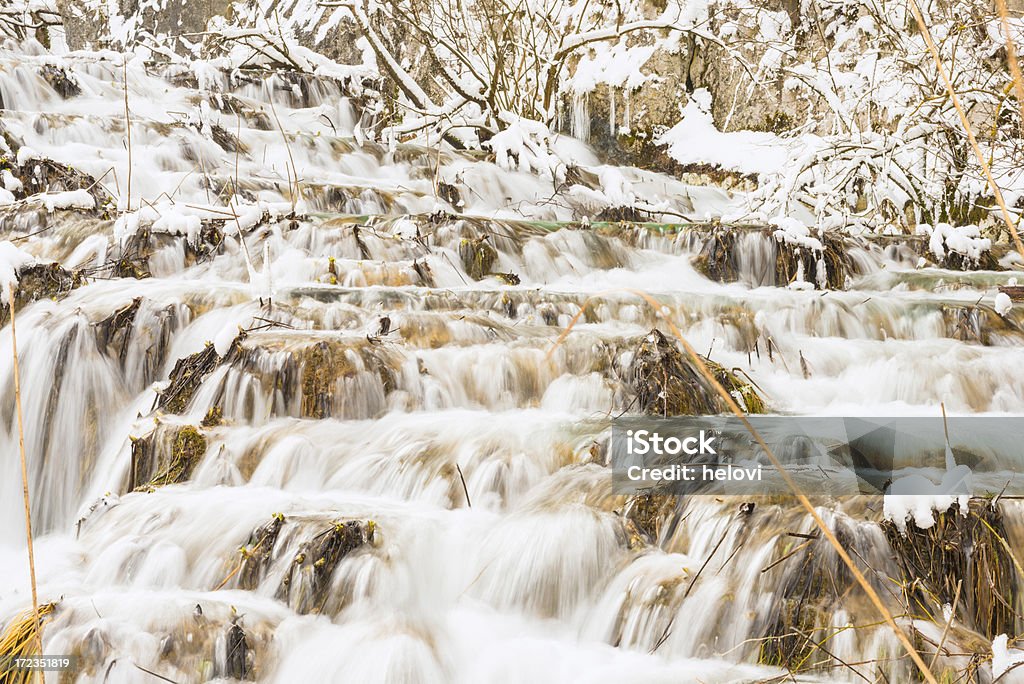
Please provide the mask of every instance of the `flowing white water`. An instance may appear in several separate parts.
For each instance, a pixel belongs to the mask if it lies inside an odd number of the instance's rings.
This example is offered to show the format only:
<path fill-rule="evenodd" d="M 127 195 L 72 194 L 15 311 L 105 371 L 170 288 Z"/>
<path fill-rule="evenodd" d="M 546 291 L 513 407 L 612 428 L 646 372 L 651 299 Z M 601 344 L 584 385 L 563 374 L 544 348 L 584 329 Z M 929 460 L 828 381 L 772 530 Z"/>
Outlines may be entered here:
<path fill-rule="evenodd" d="M 854 253 L 859 273 L 845 292 L 798 291 L 772 287 L 775 243 L 757 232 L 737 240 L 740 282 L 722 285 L 706 278 L 690 263 L 704 239 L 693 231 L 661 236 L 641 226 L 590 232 L 540 222 L 571 219 L 573 209 L 550 203 L 551 182 L 449 152 L 355 141 L 353 103 L 331 82 L 256 76 L 241 84 L 212 68 L 199 78 L 129 63 L 133 214 L 159 243 L 148 260 L 150 279 L 96 277 L 58 302 L 39 301 L 18 312 L 17 322 L 41 597 L 61 604 L 45 631 L 45 652 L 79 654 L 85 667 L 77 681 L 152 681 L 137 665 L 181 683 L 230 676 L 229 626 L 241 625 L 259 681 L 457 682 L 735 682 L 778 677 L 782 671 L 760 664 L 757 638 L 767 634 L 802 565 L 773 564 L 791 531 L 808 534 L 812 524 L 791 502 L 738 512 L 734 501 L 693 500 L 650 540 L 632 530 L 599 450 L 608 417 L 629 410 L 628 360 L 659 317 L 625 288 L 656 293 L 693 345 L 727 368 L 740 367 L 761 386 L 774 412 L 815 414 L 934 415 L 940 400 L 954 413 L 1022 413 L 1024 356 L 1018 311 L 1003 319 L 992 312 L 992 287 L 1006 276 L 917 270 L 910 252 L 866 246 Z M 38 74 L 47 59 L 7 52 L 0 62 L 0 91 L 6 130 L 38 154 L 89 173 L 121 199 L 128 173 L 120 55 L 76 55 L 62 61 L 84 92 L 64 101 Z M 36 256 L 94 269 L 124 254 L 134 221 L 6 209 L 5 235 Z M 0 622 L 29 604 L 13 401 L 0 408 Z M 185 482 L 131 492 L 134 440 L 147 440 L 159 460 L 174 453 L 186 425 L 204 436 L 199 461 Z M 622 170 L 639 197 L 672 209 L 697 196 L 711 213 L 739 200 L 638 170 Z M 153 408 L 177 361 L 203 350 L 208 342 L 222 358 L 177 413 Z M 879 572 L 894 565 L 875 511 L 824 512 Z M 302 558 L 341 521 L 360 521 L 366 537 L 324 577 Z M 862 628 L 831 643 L 834 656 L 853 663 L 899 652 L 885 628 Z M 520 284 L 471 277 L 459 248 L 485 234 L 498 252 L 492 271 L 515 273 Z M 223 245 L 195 257 L 199 220 L 221 219 L 230 199 L 241 205 L 239 220 L 222 221 Z M 284 516 L 263 564 L 248 577 L 236 567 L 277 514 Z M 429 214 L 452 209 L 434 193 L 436 176 L 459 187 L 467 220 Z M 0 384 L 12 388 L 11 329 L 0 331 Z M 138 299 L 121 345 L 102 323 Z M 289 218 L 291 158 L 305 188 L 297 219 Z M 550 358 L 547 351 L 586 299 L 594 306 Z M 240 138 L 245 150 L 229 151 L 213 140 L 212 125 Z M 890 681 L 906 681 L 911 668 L 902 661 L 884 666 Z M 866 609 L 853 617 L 836 612 L 834 626 L 875 621 Z M 859 675 L 832 663 L 822 680 L 855 680 Z M 563 141 L 586 165 L 597 163 L 579 143 Z M 582 135 L 584 103 L 574 103 L 573 129 Z M 215 406 L 223 413 L 220 424 L 200 425 Z M 273 123 L 271 101 L 287 132 L 288 145 Z M 828 553 L 816 563 L 839 569 Z M 240 327 L 251 330 L 231 348 Z"/>

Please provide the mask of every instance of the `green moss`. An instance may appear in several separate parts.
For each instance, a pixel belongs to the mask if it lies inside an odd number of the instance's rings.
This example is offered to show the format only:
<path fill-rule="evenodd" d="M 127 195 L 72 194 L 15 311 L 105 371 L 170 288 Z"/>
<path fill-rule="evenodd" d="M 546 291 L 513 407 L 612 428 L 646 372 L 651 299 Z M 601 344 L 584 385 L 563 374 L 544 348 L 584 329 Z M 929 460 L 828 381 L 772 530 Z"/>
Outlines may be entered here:
<path fill-rule="evenodd" d="M 201 423 L 202 427 L 214 427 L 223 424 L 223 412 L 220 406 L 214 405 L 208 410 Z"/>
<path fill-rule="evenodd" d="M 162 424 L 153 433 L 143 438 L 132 438 L 132 460 L 130 488 L 134 490 L 150 491 L 158 487 L 187 481 L 207 451 L 207 439 L 194 425 L 174 426 Z M 145 484 L 139 485 L 148 474 L 157 471 Z M 169 439 L 169 450 L 167 445 Z"/>
<path fill-rule="evenodd" d="M 321 341 L 306 350 L 302 364 L 302 376 L 301 380 L 302 394 L 301 409 L 303 417 L 322 419 L 330 416 L 332 412 L 335 386 L 338 378 L 354 375 L 355 369 L 344 349 L 333 349 L 327 341 Z"/>

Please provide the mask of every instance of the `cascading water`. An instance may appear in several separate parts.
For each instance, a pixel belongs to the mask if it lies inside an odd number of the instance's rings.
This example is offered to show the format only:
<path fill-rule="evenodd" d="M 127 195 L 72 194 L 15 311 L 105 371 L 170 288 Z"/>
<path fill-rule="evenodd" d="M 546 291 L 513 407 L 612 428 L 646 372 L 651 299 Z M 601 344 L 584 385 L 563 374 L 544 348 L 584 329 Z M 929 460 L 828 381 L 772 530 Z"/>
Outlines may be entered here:
<path fill-rule="evenodd" d="M 765 502 L 748 511 L 732 499 L 694 498 L 642 515 L 637 502 L 614 495 L 603 452 L 608 419 L 634 407 L 628 369 L 639 342 L 666 315 L 714 362 L 749 373 L 775 413 L 931 416 L 940 401 L 953 413 L 1022 413 L 1024 402 L 1022 335 L 1019 311 L 997 316 L 988 297 L 1006 274 L 915 269 L 917 254 L 864 240 L 851 245 L 848 289 L 821 292 L 777 281 L 777 239 L 758 231 L 738 232 L 734 283 L 718 283 L 693 266 L 709 237 L 700 226 L 659 233 L 649 225 L 570 223 L 574 209 L 547 202 L 551 183 L 449 151 L 356 140 L 359 113 L 333 81 L 257 75 L 241 83 L 223 72 L 160 73 L 132 60 L 125 85 L 118 54 L 76 55 L 62 61 L 82 93 L 64 100 L 38 73 L 49 57 L 7 53 L 0 60 L 1 123 L 22 151 L 88 172 L 112 201 L 91 211 L 46 211 L 29 202 L 0 210 L 5 236 L 34 257 L 83 271 L 87 283 L 15 310 L 40 599 L 60 602 L 44 630 L 44 652 L 77 655 L 80 681 L 211 680 L 402 682 L 644 681 L 717 682 L 780 680 L 785 674 L 762 639 L 788 633 L 779 609 L 810 593 L 801 577 L 842 577 L 841 563 L 823 544 L 811 560 L 777 562 L 814 526 L 792 501 Z M 828 622 L 840 635 L 813 656 L 821 667 L 798 681 L 909 680 L 913 669 L 895 638 L 860 598 L 851 598 Z M 0 411 L 0 621 L 6 622 L 29 604 L 15 413 L 9 400 Z M 827 522 L 857 550 L 880 586 L 899 573 L 877 511 L 855 501 L 822 503 Z M 721 211 L 737 198 L 634 169 L 619 170 L 641 199 L 683 212 L 694 195 Z M 0 331 L 0 384 L 12 388 L 11 325 Z M 458 217 L 438 197 L 438 178 L 457 188 L 464 205 Z M 589 126 L 585 99 L 573 102 L 572 131 L 584 137 Z M 651 291 L 665 307 L 655 312 L 627 289 Z M 555 341 L 586 301 L 589 311 L 555 349 Z M 125 148 L 124 88 L 128 91 L 132 148 Z M 600 166 L 587 149 L 576 147 L 581 165 Z"/>

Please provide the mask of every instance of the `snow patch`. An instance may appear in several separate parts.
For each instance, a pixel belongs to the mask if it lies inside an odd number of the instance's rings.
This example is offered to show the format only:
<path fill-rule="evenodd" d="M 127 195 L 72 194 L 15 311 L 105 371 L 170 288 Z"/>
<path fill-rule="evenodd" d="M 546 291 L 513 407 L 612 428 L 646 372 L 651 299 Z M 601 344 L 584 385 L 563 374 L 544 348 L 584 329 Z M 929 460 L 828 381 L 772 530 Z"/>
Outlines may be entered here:
<path fill-rule="evenodd" d="M 28 162 L 40 158 L 40 154 L 26 145 L 24 145 L 19 148 L 16 159 L 16 162 L 19 167 L 24 165 Z"/>
<path fill-rule="evenodd" d="M 1024 651 L 1017 649 L 1008 649 L 1008 638 L 1006 634 L 1000 634 L 993 639 L 992 646 L 992 676 L 996 679 L 1000 678 L 1012 668 L 1024 662 Z"/>
<path fill-rule="evenodd" d="M 8 292 L 8 287 L 18 287 L 18 272 L 25 266 L 35 263 L 35 258 L 30 254 L 22 250 L 8 240 L 0 241 L 0 300 L 5 304 L 9 304 L 10 300 Z"/>
<path fill-rule="evenodd" d="M 997 313 L 1001 316 L 1005 316 L 1012 309 L 1013 305 L 1012 301 L 1008 294 L 1001 292 L 996 295 L 994 302 L 994 307 Z"/>
<path fill-rule="evenodd" d="M 765 174 L 777 174 L 782 172 L 789 157 L 786 141 L 772 133 L 745 131 L 723 133 L 716 128 L 711 113 L 711 95 L 708 90 L 702 88 L 693 92 L 690 100 L 682 112 L 682 120 L 654 141 L 665 146 L 670 157 L 683 164 L 707 164 L 742 173 Z"/>
<path fill-rule="evenodd" d="M 4 189 L 12 193 L 23 190 L 23 183 L 12 174 L 10 170 L 4 169 L 0 175 Z"/>
<path fill-rule="evenodd" d="M 918 234 L 930 235 L 929 248 L 938 260 L 944 259 L 948 252 L 956 253 L 977 263 L 983 254 L 991 249 L 991 239 L 980 237 L 980 228 L 975 225 L 971 225 L 955 227 L 946 223 L 937 223 L 934 227 L 922 223 L 918 228 Z"/>
<path fill-rule="evenodd" d="M 897 478 L 893 481 L 884 497 L 884 516 L 896 524 L 899 530 L 905 534 L 907 522 L 910 518 L 919 529 L 930 529 L 935 523 L 934 511 L 944 512 L 957 504 L 962 515 L 967 515 L 972 481 L 972 474 L 969 466 L 956 464 L 952 451 L 947 444 L 945 458 L 946 468 L 940 482 L 936 483 L 918 472 Z"/>
<path fill-rule="evenodd" d="M 50 214 L 57 209 L 77 209 L 90 210 L 95 208 L 95 199 L 87 190 L 79 189 L 79 190 L 42 194 L 39 198 Z"/>

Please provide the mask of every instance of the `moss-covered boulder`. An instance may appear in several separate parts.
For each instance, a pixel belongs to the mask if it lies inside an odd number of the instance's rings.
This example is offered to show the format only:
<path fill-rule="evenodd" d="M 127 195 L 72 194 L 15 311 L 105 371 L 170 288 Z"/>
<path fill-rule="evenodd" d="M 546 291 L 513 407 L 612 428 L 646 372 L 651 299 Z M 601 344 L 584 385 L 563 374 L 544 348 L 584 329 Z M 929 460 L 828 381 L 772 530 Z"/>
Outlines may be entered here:
<path fill-rule="evenodd" d="M 665 416 L 720 414 L 729 411 L 726 403 L 679 347 L 655 328 L 641 342 L 636 350 L 629 370 L 630 384 L 636 396 L 636 409 L 642 413 Z M 701 356 L 707 367 L 747 413 L 764 413 L 765 402 L 751 383 L 741 380 L 737 374 Z"/>
<path fill-rule="evenodd" d="M 132 438 L 128 491 L 151 490 L 156 487 L 183 482 L 189 479 L 206 452 L 208 444 L 205 436 L 197 427 L 190 425 L 175 425 L 160 422 L 154 431 L 144 437 Z"/>
<path fill-rule="evenodd" d="M 55 263 L 31 263 L 20 268 L 16 274 L 17 283 L 14 289 L 14 298 L 16 310 L 20 310 L 34 302 L 45 299 L 56 301 L 64 298 L 74 289 L 85 283 L 85 278 L 81 273 L 68 271 L 59 264 Z M 0 303 L 0 326 L 6 325 L 10 318 L 10 306 L 6 303 Z"/>
<path fill-rule="evenodd" d="M 475 280 L 479 280 L 490 274 L 498 256 L 497 250 L 487 242 L 487 235 L 474 239 L 461 239 L 459 246 L 459 255 L 466 273 Z"/>

